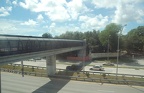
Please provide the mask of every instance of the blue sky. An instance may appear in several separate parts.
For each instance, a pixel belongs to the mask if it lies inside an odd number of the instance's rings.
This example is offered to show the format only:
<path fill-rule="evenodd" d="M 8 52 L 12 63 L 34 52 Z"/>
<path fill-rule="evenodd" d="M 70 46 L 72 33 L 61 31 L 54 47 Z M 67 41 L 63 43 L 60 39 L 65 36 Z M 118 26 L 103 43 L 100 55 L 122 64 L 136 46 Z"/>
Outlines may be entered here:
<path fill-rule="evenodd" d="M 80 32 L 92 31 L 93 29 L 102 31 L 108 23 L 115 23 L 123 25 L 128 24 L 126 25 L 128 26 L 124 27 L 123 34 L 127 34 L 128 31 L 139 26 L 144 26 L 144 0 L 0 0 L 0 34 L 26 35 L 39 36 L 40 36 L 44 33 L 50 33 L 54 36 L 59 35 L 66 32 L 67 31 L 82 31 Z"/>

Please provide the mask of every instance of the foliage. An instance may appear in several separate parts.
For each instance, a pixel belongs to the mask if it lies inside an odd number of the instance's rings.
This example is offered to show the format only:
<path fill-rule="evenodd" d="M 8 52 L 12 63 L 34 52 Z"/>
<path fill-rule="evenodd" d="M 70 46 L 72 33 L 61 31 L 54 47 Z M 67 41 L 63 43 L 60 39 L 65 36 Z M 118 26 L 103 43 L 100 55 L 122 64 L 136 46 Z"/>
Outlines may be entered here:
<path fill-rule="evenodd" d="M 51 34 L 49 33 L 44 33 L 42 36 L 42 37 L 47 38 L 53 38 Z"/>
<path fill-rule="evenodd" d="M 100 31 L 93 30 L 91 31 L 82 32 L 76 31 L 68 31 L 65 33 L 55 37 L 53 38 L 62 39 L 69 39 L 78 40 L 82 40 L 86 39 L 88 45 L 92 53 L 93 52 L 107 52 L 108 46 L 109 44 L 109 51 L 112 52 L 116 52 L 118 43 L 118 35 L 120 35 L 120 39 L 119 37 L 120 43 L 120 48 L 121 50 L 125 50 L 133 52 L 135 51 L 140 52 L 144 52 L 144 26 L 140 26 L 136 28 L 129 31 L 127 35 L 122 35 L 121 36 L 121 32 L 122 32 L 124 26 L 115 23 L 111 23 L 107 25 L 104 30 Z M 44 33 L 41 37 L 52 38 L 52 35 L 48 33 Z"/>
<path fill-rule="evenodd" d="M 98 37 L 100 32 L 95 30 L 91 31 L 88 31 L 84 33 L 84 37 L 88 43 L 89 46 L 91 50 L 91 52 L 102 52 L 103 50 L 103 48 L 99 39 L 99 37 Z"/>
<path fill-rule="evenodd" d="M 127 43 L 126 48 L 127 46 L 127 50 L 133 52 L 131 51 L 136 52 L 136 51 L 139 52 L 144 52 L 144 26 L 140 26 L 136 28 L 131 30 L 131 31 L 128 32 L 127 37 Z"/>
<path fill-rule="evenodd" d="M 117 44 L 118 36 L 118 32 L 122 30 L 122 26 L 114 23 L 110 23 L 112 24 L 108 24 L 103 31 L 102 30 L 99 36 L 100 41 L 103 46 L 105 47 L 105 52 L 107 50 L 108 42 L 109 39 L 110 50 L 113 52 L 115 52 L 117 49 Z"/>
<path fill-rule="evenodd" d="M 68 39 L 81 40 L 83 39 L 83 33 L 81 32 L 75 31 L 77 32 L 67 31 L 66 33 L 62 34 L 59 36 L 58 36 L 54 38 L 63 39 Z"/>
<path fill-rule="evenodd" d="M 71 39 L 78 40 L 82 40 L 86 39 L 87 43 L 87 44 L 90 48 L 92 52 L 101 52 L 102 50 L 102 45 L 101 44 L 98 36 L 100 32 L 95 30 L 91 31 L 88 31 L 83 33 L 78 31 L 73 32 L 67 31 L 66 33 L 56 37 L 54 38 L 63 39 Z"/>

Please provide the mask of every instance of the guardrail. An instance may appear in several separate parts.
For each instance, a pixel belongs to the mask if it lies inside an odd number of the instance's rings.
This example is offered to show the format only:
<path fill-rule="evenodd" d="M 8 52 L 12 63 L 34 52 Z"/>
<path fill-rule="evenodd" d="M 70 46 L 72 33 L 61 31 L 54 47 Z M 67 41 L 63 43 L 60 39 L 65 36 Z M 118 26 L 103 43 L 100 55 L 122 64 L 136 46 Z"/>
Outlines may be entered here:
<path fill-rule="evenodd" d="M 6 72 L 8 72 L 18 74 L 22 74 L 27 75 L 36 76 L 47 77 L 47 73 L 34 72 L 25 71 L 15 70 L 9 69 L 1 68 L 1 71 Z"/>
<path fill-rule="evenodd" d="M 23 67 L 26 67 L 34 69 L 46 69 L 46 67 L 37 66 L 27 65 L 23 65 Z M 21 64 L 15 64 L 9 63 L 11 64 L 7 64 L 13 66 L 14 69 L 16 66 L 21 66 Z"/>
<path fill-rule="evenodd" d="M 92 75 L 97 74 L 101 75 L 105 74 L 109 76 L 111 75 L 112 76 L 116 76 L 116 73 L 110 73 L 102 72 L 88 71 L 78 71 L 79 73 L 82 72 L 80 73 L 85 73 L 94 74 Z M 125 74 L 117 74 L 117 76 L 123 76 L 123 78 L 126 77 L 130 77 L 143 78 L 144 80 L 144 75 L 139 75 Z M 65 71 L 68 72 L 64 69 L 61 69 L 57 68 L 57 71 Z M 68 71 L 71 72 L 77 72 L 75 71 Z"/>
<path fill-rule="evenodd" d="M 123 74 L 117 74 L 118 78 L 116 78 L 116 73 L 109 73 L 101 72 L 85 71 L 80 71 L 76 72 L 72 71 L 67 71 L 64 69 L 57 69 L 58 72 L 63 72 L 65 73 L 61 75 L 57 74 L 58 75 L 53 75 L 53 77 L 66 78 L 77 80 L 89 81 L 94 82 L 105 83 L 109 83 L 122 84 L 135 85 L 139 85 L 144 86 L 144 75 L 139 75 Z M 67 76 L 67 72 L 75 73 L 79 73 L 75 76 Z M 85 74 L 84 76 L 80 76 L 80 74 Z"/>
<path fill-rule="evenodd" d="M 116 78 L 116 74 L 114 73 L 97 72 L 87 71 L 67 71 L 64 69 L 57 69 L 57 71 L 55 75 L 50 76 L 48 77 L 61 78 L 76 80 L 85 81 L 94 82 L 98 82 L 103 84 L 104 83 L 109 83 L 120 84 L 135 85 L 139 85 L 144 86 L 144 75 L 139 75 L 123 74 L 117 74 L 118 78 L 117 80 Z M 23 72 L 18 70 L 14 70 L 1 68 L 1 71 L 6 72 L 14 73 L 19 74 L 29 75 L 34 76 L 47 77 L 47 73 L 34 72 L 24 71 Z M 73 74 L 76 73 L 76 75 L 75 76 L 71 76 L 71 74 Z M 83 76 L 80 75 L 83 74 Z M 130 78 L 132 79 L 129 79 Z"/>

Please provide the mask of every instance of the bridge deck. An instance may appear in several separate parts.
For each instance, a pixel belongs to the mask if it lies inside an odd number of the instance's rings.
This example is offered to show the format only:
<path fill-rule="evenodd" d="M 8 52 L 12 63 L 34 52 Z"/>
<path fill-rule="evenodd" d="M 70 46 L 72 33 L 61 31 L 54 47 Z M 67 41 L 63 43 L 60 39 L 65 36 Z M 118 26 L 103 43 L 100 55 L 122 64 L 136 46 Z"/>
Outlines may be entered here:
<path fill-rule="evenodd" d="M 86 42 L 83 40 L 76 40 L 58 39 L 51 39 L 39 37 L 26 36 L 22 36 L 4 35 L 0 35 L 0 64 L 12 62 L 17 61 L 23 60 L 31 58 L 39 57 L 43 57 L 51 55 L 58 54 L 66 52 L 68 52 L 76 50 L 80 50 L 85 48 Z"/>

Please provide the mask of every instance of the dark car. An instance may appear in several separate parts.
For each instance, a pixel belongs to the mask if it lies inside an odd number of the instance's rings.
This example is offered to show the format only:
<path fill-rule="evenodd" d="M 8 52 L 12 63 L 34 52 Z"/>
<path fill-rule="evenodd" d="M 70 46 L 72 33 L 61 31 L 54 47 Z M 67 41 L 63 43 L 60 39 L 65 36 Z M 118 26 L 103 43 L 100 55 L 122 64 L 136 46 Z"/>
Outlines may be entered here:
<path fill-rule="evenodd" d="M 68 66 L 67 65 L 66 70 L 74 71 L 78 71 L 82 70 L 83 66 L 78 64 L 72 64 L 74 65 Z"/>

